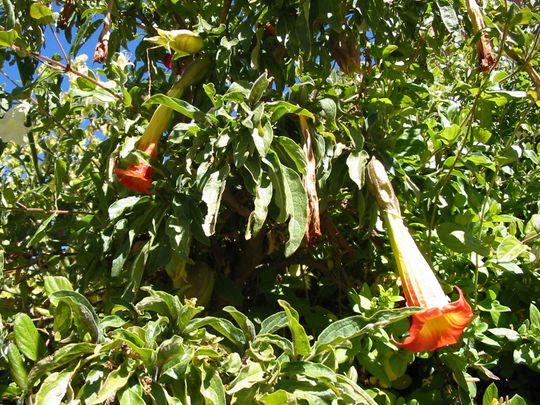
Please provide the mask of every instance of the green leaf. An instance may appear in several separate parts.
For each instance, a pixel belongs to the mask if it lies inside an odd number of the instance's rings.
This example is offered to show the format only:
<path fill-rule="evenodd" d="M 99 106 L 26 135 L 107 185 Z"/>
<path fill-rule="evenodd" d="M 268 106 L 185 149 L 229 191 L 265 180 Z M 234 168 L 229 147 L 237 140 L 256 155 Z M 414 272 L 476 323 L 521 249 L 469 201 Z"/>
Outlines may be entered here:
<path fill-rule="evenodd" d="M 178 112 L 187 117 L 191 119 L 200 120 L 204 118 L 205 114 L 195 107 L 189 103 L 183 100 L 178 98 L 174 98 L 163 94 L 156 94 L 147 99 L 144 104 L 157 104 L 164 105 L 170 108 L 174 111 Z"/>
<path fill-rule="evenodd" d="M 531 303 L 529 307 L 529 308 L 531 327 L 538 329 L 540 332 L 540 312 L 537 307 L 533 304 Z"/>
<path fill-rule="evenodd" d="M 66 277 L 60 276 L 44 276 L 44 288 L 47 295 L 50 295 L 58 291 L 65 290 L 74 291 L 71 283 Z"/>
<path fill-rule="evenodd" d="M 362 189 L 365 183 L 365 170 L 366 166 L 369 156 L 367 152 L 363 150 L 359 151 L 355 151 L 351 152 L 346 161 L 348 167 L 349 177 L 355 182 L 359 189 Z"/>
<path fill-rule="evenodd" d="M 252 133 L 253 142 L 260 156 L 260 157 L 264 158 L 268 152 L 272 143 L 274 137 L 273 134 L 273 130 L 271 124 L 267 121 L 264 126 L 260 125 L 253 128 Z"/>
<path fill-rule="evenodd" d="M 274 122 L 278 121 L 280 118 L 289 113 L 292 114 L 302 115 L 312 119 L 314 119 L 313 114 L 307 110 L 298 106 L 285 101 L 278 101 L 266 103 L 266 105 L 272 113 L 271 121 Z"/>
<path fill-rule="evenodd" d="M 273 392 L 269 393 L 263 395 L 257 399 L 257 403 L 264 405 L 276 405 L 293 404 L 297 404 L 294 394 L 288 392 L 282 389 L 280 389 Z"/>
<path fill-rule="evenodd" d="M 522 397 L 518 394 L 516 394 L 508 401 L 508 405 L 529 405 L 527 401 Z"/>
<path fill-rule="evenodd" d="M 458 17 L 453 7 L 453 5 L 446 0 L 437 0 L 436 3 L 443 23 L 447 29 L 449 33 L 457 36 L 461 36 L 460 31 L 460 26 Z"/>
<path fill-rule="evenodd" d="M 273 144 L 274 148 L 278 155 L 281 162 L 290 163 L 296 168 L 297 172 L 303 175 L 306 173 L 306 169 L 307 163 L 306 157 L 302 149 L 298 143 L 288 137 L 280 136 L 276 136 L 276 144 Z"/>
<path fill-rule="evenodd" d="M 335 101 L 330 98 L 324 98 L 318 101 L 321 106 L 324 117 L 330 126 L 336 127 L 337 106 Z"/>
<path fill-rule="evenodd" d="M 24 313 L 18 313 L 14 319 L 14 327 L 13 325 L 15 341 L 20 351 L 29 359 L 33 361 L 36 361 L 43 356 L 46 350 L 45 343 L 30 317 Z"/>
<path fill-rule="evenodd" d="M 148 258 L 153 242 L 153 238 L 152 238 L 144 244 L 134 260 L 129 272 L 129 281 L 125 287 L 124 294 L 123 292 L 122 298 L 129 301 L 133 300 L 135 296 L 138 292 L 141 283 Z"/>
<path fill-rule="evenodd" d="M 135 361 L 131 359 L 126 359 L 118 368 L 114 370 L 108 375 L 99 392 L 96 398 L 90 399 L 90 404 L 101 404 L 114 398 L 117 392 L 124 387 L 135 370 Z"/>
<path fill-rule="evenodd" d="M 503 337 L 507 339 L 512 342 L 516 342 L 520 340 L 521 338 L 520 334 L 516 331 L 512 329 L 506 328 L 490 328 L 489 332 L 498 337 Z"/>
<path fill-rule="evenodd" d="M 36 245 L 42 241 L 47 239 L 47 233 L 52 226 L 53 219 L 55 219 L 58 214 L 54 213 L 42 222 L 34 234 L 27 243 L 26 247 L 31 247 Z"/>
<path fill-rule="evenodd" d="M 493 383 L 491 383 L 487 388 L 484 393 L 482 400 L 483 405 L 492 405 L 495 400 L 495 403 L 498 403 L 498 391 L 497 386 Z"/>
<path fill-rule="evenodd" d="M 297 362 L 292 362 L 285 364 L 281 371 L 284 375 L 295 376 L 301 376 L 313 379 L 317 381 L 321 379 L 324 379 L 335 382 L 337 378 L 336 372 L 329 368 L 329 367 L 322 364 L 305 361 L 301 361 Z"/>
<path fill-rule="evenodd" d="M 108 211 L 110 220 L 112 221 L 119 217 L 125 210 L 134 206 L 145 197 L 137 196 L 130 196 L 116 201 L 109 207 Z"/>
<path fill-rule="evenodd" d="M 382 52 L 382 57 L 383 61 L 385 59 L 391 54 L 399 48 L 397 45 L 393 45 L 393 44 L 385 47 Z"/>
<path fill-rule="evenodd" d="M 3 48 L 7 48 L 12 46 L 15 42 L 15 41 L 19 36 L 16 30 L 12 29 L 11 29 L 7 31 L 0 31 L 0 47 Z"/>
<path fill-rule="evenodd" d="M 319 334 L 318 338 L 313 347 L 313 353 L 320 353 L 330 346 L 334 347 L 345 341 L 386 326 L 401 320 L 421 310 L 421 308 L 402 308 L 404 309 L 382 310 L 367 318 L 360 315 L 353 316 L 339 320 L 334 322 L 326 328 Z"/>
<path fill-rule="evenodd" d="M 8 367 L 11 375 L 18 386 L 24 390 L 26 390 L 28 378 L 28 374 L 24 365 L 22 356 L 21 356 L 20 352 L 15 344 L 9 344 L 5 350 L 7 352 L 6 357 L 8 361 Z"/>
<path fill-rule="evenodd" d="M 36 381 L 42 377 L 45 373 L 50 372 L 69 363 L 73 362 L 82 357 L 93 353 L 96 347 L 95 344 L 83 342 L 85 343 L 77 343 L 67 344 L 61 347 L 54 353 L 37 362 L 31 370 L 28 376 L 27 384 L 24 388 L 31 391 Z"/>
<path fill-rule="evenodd" d="M 211 367 L 205 367 L 201 367 L 202 381 L 200 392 L 205 399 L 205 403 L 208 403 L 214 405 L 226 405 L 225 390 L 222 381 L 219 374 L 215 368 Z"/>
<path fill-rule="evenodd" d="M 350 398 L 350 403 L 370 405 L 377 405 L 377 402 L 363 389 L 358 385 L 344 375 L 338 374 L 337 377 L 337 382 L 336 386 L 342 396 Z"/>
<path fill-rule="evenodd" d="M 246 240 L 250 240 L 252 236 L 256 236 L 262 228 L 266 220 L 268 213 L 268 207 L 272 199 L 273 191 L 273 187 L 269 177 L 268 177 L 267 173 L 261 171 L 257 181 L 255 192 L 254 207 L 248 218 L 245 235 Z"/>
<path fill-rule="evenodd" d="M 145 405 L 146 403 L 144 400 L 134 387 L 130 387 L 122 392 L 122 393 L 119 400 L 120 405 Z"/>
<path fill-rule="evenodd" d="M 61 302 L 67 304 L 70 308 L 76 322 L 88 332 L 93 340 L 96 341 L 100 338 L 101 332 L 98 317 L 89 301 L 81 294 L 75 291 L 58 291 L 50 295 L 50 299 L 51 303 L 56 306 Z"/>
<path fill-rule="evenodd" d="M 266 380 L 265 373 L 260 363 L 254 363 L 250 361 L 240 370 L 237 376 L 232 382 L 228 384 L 227 394 L 231 395 L 236 393 L 242 390 L 247 389 L 253 386 Z"/>
<path fill-rule="evenodd" d="M 468 253 L 475 252 L 480 255 L 485 257 L 489 256 L 489 249 L 483 246 L 482 242 L 455 223 L 442 223 L 437 228 L 437 233 L 442 243 L 446 245 L 451 250 L 458 253 Z"/>
<path fill-rule="evenodd" d="M 36 404 L 58 405 L 61 404 L 64 397 L 68 389 L 68 387 L 73 375 L 73 371 L 63 371 L 61 372 L 53 372 L 41 383 L 40 388 L 35 398 Z"/>
<path fill-rule="evenodd" d="M 226 182 L 229 172 L 229 165 L 224 165 L 218 170 L 213 172 L 207 177 L 202 190 L 202 201 L 206 203 L 207 207 L 207 212 L 204 219 L 203 230 L 206 236 L 210 236 L 214 234 L 221 202 L 222 195 L 226 186 Z"/>
<path fill-rule="evenodd" d="M 44 21 L 41 22 L 45 22 L 49 23 L 52 22 L 53 13 L 51 9 L 47 6 L 37 3 L 33 3 L 30 8 L 30 16 L 34 19 L 39 20 L 43 19 Z"/>
<path fill-rule="evenodd" d="M 252 105 L 258 102 L 268 87 L 271 82 L 271 78 L 268 78 L 266 71 L 258 77 L 253 84 L 248 97 L 248 102 Z"/>
<path fill-rule="evenodd" d="M 288 320 L 286 313 L 284 311 L 280 311 L 269 316 L 261 322 L 261 328 L 258 334 L 269 334 L 274 332 L 287 326 Z"/>
<path fill-rule="evenodd" d="M 300 246 L 304 238 L 307 226 L 307 196 L 302 182 L 297 172 L 285 166 L 281 166 L 281 170 L 283 182 L 283 188 L 285 195 L 285 200 L 286 210 L 289 216 L 288 230 L 289 234 L 289 238 L 285 244 L 285 256 L 287 257 L 293 254 Z"/>
<path fill-rule="evenodd" d="M 210 326 L 238 347 L 241 348 L 246 344 L 246 340 L 242 330 L 236 327 L 228 320 L 209 316 L 203 318 L 195 319 L 189 322 L 184 329 L 184 333 L 188 334 L 195 330 L 206 326 Z"/>
<path fill-rule="evenodd" d="M 457 138 L 459 135 L 461 131 L 461 127 L 459 125 L 453 124 L 452 125 L 443 129 L 439 134 L 439 138 L 444 144 L 449 145 L 453 143 Z"/>
<path fill-rule="evenodd" d="M 500 243 L 497 248 L 497 260 L 502 263 L 506 262 L 510 262 L 514 260 L 529 249 L 527 245 L 522 244 L 515 236 L 511 235 L 507 235 Z"/>
<path fill-rule="evenodd" d="M 231 315 L 243 331 L 245 336 L 248 341 L 252 341 L 255 337 L 256 333 L 254 324 L 246 315 L 239 311 L 235 308 L 231 306 L 227 306 L 222 309 Z"/>
<path fill-rule="evenodd" d="M 149 292 L 150 296 L 143 298 L 136 306 L 137 310 L 142 312 L 145 311 L 153 311 L 159 314 L 167 317 L 172 321 L 177 321 L 181 314 L 183 306 L 178 297 L 162 291 L 155 291 L 149 287 L 142 287 L 141 290 Z"/>
<path fill-rule="evenodd" d="M 296 356 L 305 356 L 309 353 L 311 348 L 308 337 L 303 326 L 299 323 L 299 319 L 298 312 L 291 307 L 289 303 L 283 300 L 278 300 L 278 304 L 284 309 L 288 321 L 288 325 L 292 335 L 294 354 Z"/>

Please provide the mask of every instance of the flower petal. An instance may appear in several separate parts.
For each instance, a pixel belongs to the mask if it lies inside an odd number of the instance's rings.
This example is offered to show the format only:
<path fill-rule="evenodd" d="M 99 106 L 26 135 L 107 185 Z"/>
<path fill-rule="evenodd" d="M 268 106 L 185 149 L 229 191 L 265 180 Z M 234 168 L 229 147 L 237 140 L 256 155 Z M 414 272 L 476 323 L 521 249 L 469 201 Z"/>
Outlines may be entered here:
<path fill-rule="evenodd" d="M 402 342 L 394 342 L 399 346 L 414 352 L 428 351 L 432 351 L 441 347 L 454 344 L 458 342 L 464 329 L 469 323 L 474 315 L 461 290 L 455 286 L 459 293 L 459 299 L 442 307 L 429 308 L 423 311 L 413 315 L 408 337 Z"/>
<path fill-rule="evenodd" d="M 148 190 L 152 183 L 152 166 L 145 162 L 142 162 L 136 165 L 131 165 L 125 170 L 115 167 L 114 171 L 118 178 L 118 182 L 128 188 L 135 191 L 150 194 Z"/>

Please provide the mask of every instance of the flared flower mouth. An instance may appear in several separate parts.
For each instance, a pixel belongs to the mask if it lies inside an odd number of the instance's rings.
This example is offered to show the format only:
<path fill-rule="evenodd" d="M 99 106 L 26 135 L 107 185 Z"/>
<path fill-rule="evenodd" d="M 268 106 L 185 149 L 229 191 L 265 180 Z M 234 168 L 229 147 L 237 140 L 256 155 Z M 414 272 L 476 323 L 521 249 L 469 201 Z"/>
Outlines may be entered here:
<path fill-rule="evenodd" d="M 464 329 L 473 318 L 473 313 L 460 288 L 455 286 L 459 293 L 459 299 L 440 308 L 438 307 L 428 308 L 418 313 L 412 315 L 409 336 L 405 338 L 402 342 L 394 341 L 398 346 L 414 352 L 433 351 L 439 348 L 457 343 L 461 336 Z"/>
<path fill-rule="evenodd" d="M 456 287 L 459 292 L 459 299 L 451 304 L 430 266 L 423 256 L 403 221 L 398 201 L 383 165 L 377 159 L 372 159 L 368 165 L 368 183 L 375 196 L 381 212 L 384 217 L 394 255 L 408 306 L 425 308 L 412 316 L 409 334 L 402 342 L 394 342 L 402 347 L 413 352 L 432 351 L 444 346 L 455 344 L 459 341 L 464 329 L 469 323 L 474 315 L 461 290 Z"/>
<path fill-rule="evenodd" d="M 118 182 L 127 188 L 141 193 L 152 194 L 148 191 L 152 184 L 152 177 L 153 167 L 148 163 L 143 161 L 133 165 L 129 165 L 127 169 L 122 169 L 115 166 L 114 171 L 118 179 Z M 154 158 L 157 156 L 157 145 L 154 143 L 145 148 L 145 153 Z"/>
<path fill-rule="evenodd" d="M 125 170 L 115 167 L 114 172 L 118 178 L 118 182 L 124 186 L 130 189 L 138 192 L 142 192 L 147 194 L 151 194 L 148 190 L 152 183 L 152 166 L 145 162 L 138 163 L 140 164 L 130 166 Z"/>

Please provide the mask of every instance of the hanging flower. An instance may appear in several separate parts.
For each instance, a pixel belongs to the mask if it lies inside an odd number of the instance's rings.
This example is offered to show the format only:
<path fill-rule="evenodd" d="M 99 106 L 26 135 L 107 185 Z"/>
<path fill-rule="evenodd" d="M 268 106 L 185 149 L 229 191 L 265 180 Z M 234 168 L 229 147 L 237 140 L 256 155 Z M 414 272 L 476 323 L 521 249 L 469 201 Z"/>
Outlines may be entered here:
<path fill-rule="evenodd" d="M 18 144 L 22 144 L 26 141 L 24 138 L 30 129 L 25 126 L 26 117 L 30 109 L 30 104 L 26 102 L 23 102 L 8 110 L 0 120 L 0 139 L 5 142 L 12 142 Z"/>
<path fill-rule="evenodd" d="M 425 308 L 412 316 L 409 335 L 403 342 L 395 342 L 401 347 L 414 352 L 427 351 L 432 351 L 441 347 L 457 343 L 461 336 L 464 329 L 472 319 L 473 313 L 462 292 L 458 287 L 459 299 L 453 303 L 449 301 L 431 268 L 421 253 L 402 220 L 399 204 L 396 197 L 383 165 L 377 160 L 373 158 L 368 165 L 368 183 L 375 196 L 388 228 L 392 249 L 395 257 L 405 296 L 408 306 L 415 306 Z"/>
<path fill-rule="evenodd" d="M 152 194 L 148 191 L 152 183 L 152 174 L 153 170 L 151 165 L 144 161 L 129 166 L 126 170 L 115 167 L 114 170 L 120 184 L 132 190 L 148 194 Z M 157 155 L 157 147 L 155 143 L 147 147 L 145 152 L 154 159 Z"/>
<path fill-rule="evenodd" d="M 152 158 L 157 158 L 157 145 L 162 135 L 168 128 L 172 115 L 172 110 L 164 104 L 160 104 L 154 112 L 146 128 L 137 145 L 137 149 L 143 151 Z M 115 166 L 114 171 L 120 184 L 135 191 L 150 194 L 149 189 L 152 183 L 152 176 L 153 170 L 151 165 L 145 161 L 130 165 L 126 170 L 116 167 Z M 190 65 L 180 80 L 171 88 L 167 94 L 170 97 L 181 97 L 186 88 L 202 79 L 210 67 L 210 60 L 206 58 L 201 58 Z"/>

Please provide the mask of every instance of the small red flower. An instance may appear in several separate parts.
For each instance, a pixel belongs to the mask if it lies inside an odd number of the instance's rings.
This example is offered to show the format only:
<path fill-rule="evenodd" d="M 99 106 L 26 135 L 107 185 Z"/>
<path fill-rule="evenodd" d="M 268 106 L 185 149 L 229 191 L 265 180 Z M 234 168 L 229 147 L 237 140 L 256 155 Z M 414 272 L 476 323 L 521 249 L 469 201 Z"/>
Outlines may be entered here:
<path fill-rule="evenodd" d="M 162 61 L 165 66 L 166 67 L 170 70 L 172 70 L 173 66 L 172 61 L 172 56 L 170 53 L 166 53 Z"/>

